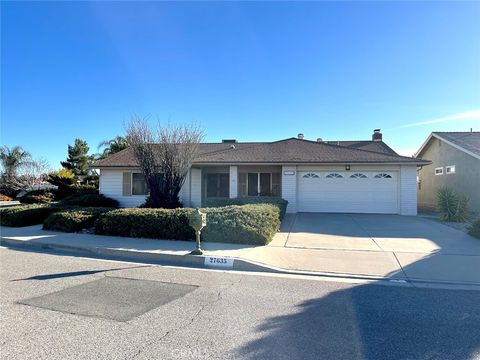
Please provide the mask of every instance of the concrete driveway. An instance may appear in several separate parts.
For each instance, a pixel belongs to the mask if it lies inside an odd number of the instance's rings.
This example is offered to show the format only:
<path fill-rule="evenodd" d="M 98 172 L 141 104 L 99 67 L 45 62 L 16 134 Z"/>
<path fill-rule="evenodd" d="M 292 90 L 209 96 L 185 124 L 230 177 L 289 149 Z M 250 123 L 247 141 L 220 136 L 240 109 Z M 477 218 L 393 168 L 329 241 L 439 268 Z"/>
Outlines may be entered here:
<path fill-rule="evenodd" d="M 480 255 L 480 241 L 463 232 L 440 223 L 432 219 L 411 216 L 364 214 L 338 214 L 301 213 L 294 215 L 288 215 L 281 227 L 283 236 L 276 239 L 274 245 L 282 245 L 286 247 L 299 248 L 339 250 L 379 251 L 426 253 L 436 253 L 461 255 Z"/>
<path fill-rule="evenodd" d="M 270 261 L 279 265 L 290 264 L 290 268 L 339 273 L 352 273 L 376 276 L 386 276 L 414 281 L 436 281 L 446 283 L 451 282 L 467 284 L 480 284 L 480 241 L 457 229 L 444 225 L 433 219 L 412 216 L 357 214 L 300 213 L 295 215 L 287 215 L 282 224 L 281 231 L 270 244 Z"/>

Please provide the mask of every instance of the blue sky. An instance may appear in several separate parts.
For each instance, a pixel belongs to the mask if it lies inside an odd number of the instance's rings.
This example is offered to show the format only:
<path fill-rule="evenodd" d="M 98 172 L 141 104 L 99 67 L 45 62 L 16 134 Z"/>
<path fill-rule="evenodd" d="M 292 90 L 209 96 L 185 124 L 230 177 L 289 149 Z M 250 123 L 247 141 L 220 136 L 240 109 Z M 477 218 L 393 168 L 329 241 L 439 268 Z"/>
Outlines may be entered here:
<path fill-rule="evenodd" d="M 332 140 L 369 139 L 374 128 L 381 128 L 386 142 L 401 153 L 412 155 L 431 131 L 480 131 L 480 2 L 244 2 L 192 2 L 1 2 L 1 143 L 8 146 L 21 145 L 35 156 L 45 157 L 55 168 L 66 156 L 67 145 L 77 137 L 87 140 L 94 153 L 99 142 L 123 133 L 123 123 L 134 113 L 173 122 L 198 122 L 206 130 L 206 141 L 219 141 L 223 138 L 236 138 L 242 141 L 267 141 L 290 137 L 302 131 L 306 138 Z"/>

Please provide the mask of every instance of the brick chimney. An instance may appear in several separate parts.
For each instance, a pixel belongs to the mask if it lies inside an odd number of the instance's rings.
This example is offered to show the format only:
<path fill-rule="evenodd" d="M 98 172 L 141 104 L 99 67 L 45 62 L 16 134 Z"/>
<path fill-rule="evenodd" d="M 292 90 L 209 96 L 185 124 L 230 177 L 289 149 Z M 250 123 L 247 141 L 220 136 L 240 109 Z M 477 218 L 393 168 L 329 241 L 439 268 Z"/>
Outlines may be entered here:
<path fill-rule="evenodd" d="M 372 141 L 382 141 L 382 132 L 381 134 L 380 129 L 374 129 L 374 131 L 372 135 Z"/>

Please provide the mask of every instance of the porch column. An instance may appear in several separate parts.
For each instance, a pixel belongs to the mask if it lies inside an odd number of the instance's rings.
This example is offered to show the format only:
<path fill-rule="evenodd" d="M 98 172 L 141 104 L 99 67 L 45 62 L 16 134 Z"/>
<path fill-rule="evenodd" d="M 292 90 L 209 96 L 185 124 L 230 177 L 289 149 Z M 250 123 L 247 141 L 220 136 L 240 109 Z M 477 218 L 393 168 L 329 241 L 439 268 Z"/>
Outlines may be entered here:
<path fill-rule="evenodd" d="M 282 166 L 282 198 L 288 201 L 287 213 L 297 213 L 297 171 L 296 166 Z"/>
<path fill-rule="evenodd" d="M 191 188 L 190 193 L 190 206 L 195 207 L 201 207 L 202 199 L 202 193 L 201 189 L 202 189 L 201 183 L 202 179 L 202 173 L 201 169 L 197 168 L 191 168 L 190 173 L 190 184 Z"/>
<path fill-rule="evenodd" d="M 230 180 L 229 185 L 229 196 L 230 198 L 234 198 L 238 197 L 238 180 L 237 182 L 238 174 L 238 167 L 236 166 L 230 166 L 229 171 L 229 176 Z"/>

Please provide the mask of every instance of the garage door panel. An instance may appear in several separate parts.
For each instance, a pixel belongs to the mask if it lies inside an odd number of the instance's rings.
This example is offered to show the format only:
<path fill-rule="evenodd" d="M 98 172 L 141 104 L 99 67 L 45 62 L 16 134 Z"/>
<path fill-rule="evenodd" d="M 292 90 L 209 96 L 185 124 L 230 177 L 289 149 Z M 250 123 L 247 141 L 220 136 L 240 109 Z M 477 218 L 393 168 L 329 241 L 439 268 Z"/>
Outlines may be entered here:
<path fill-rule="evenodd" d="M 357 171 L 352 174 L 343 172 L 328 171 L 324 172 L 314 171 L 316 172 L 299 172 L 298 185 L 298 207 L 299 211 L 308 212 L 342 212 L 365 213 L 398 213 L 398 185 L 396 173 L 376 171 L 378 172 Z M 327 176 L 333 173 L 339 173 L 344 178 L 328 178 Z M 350 176 L 357 173 L 362 174 L 352 179 Z M 387 174 L 385 178 L 377 174 Z"/>

